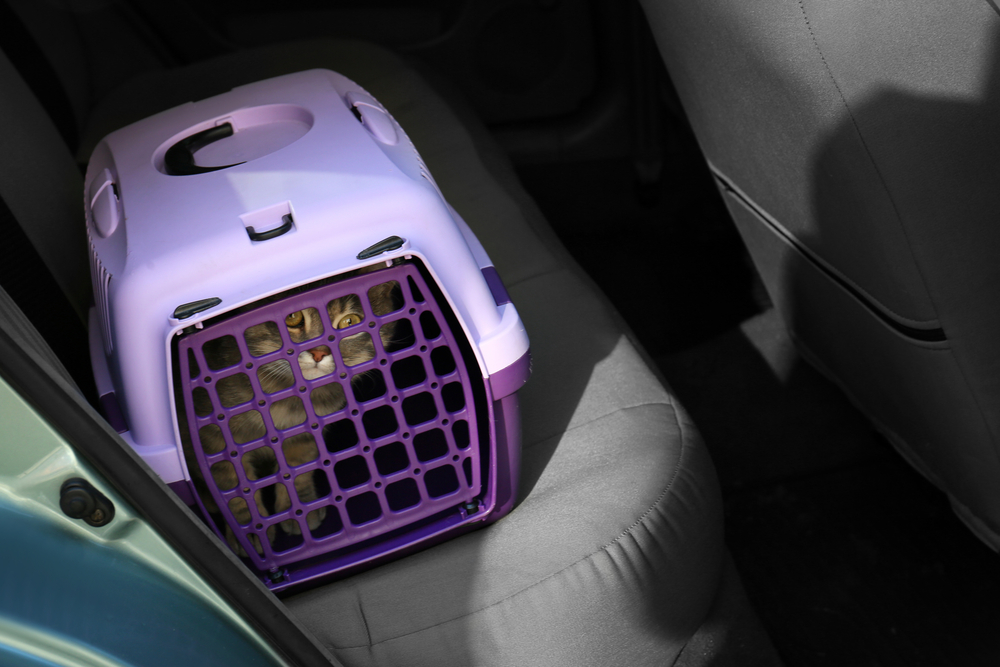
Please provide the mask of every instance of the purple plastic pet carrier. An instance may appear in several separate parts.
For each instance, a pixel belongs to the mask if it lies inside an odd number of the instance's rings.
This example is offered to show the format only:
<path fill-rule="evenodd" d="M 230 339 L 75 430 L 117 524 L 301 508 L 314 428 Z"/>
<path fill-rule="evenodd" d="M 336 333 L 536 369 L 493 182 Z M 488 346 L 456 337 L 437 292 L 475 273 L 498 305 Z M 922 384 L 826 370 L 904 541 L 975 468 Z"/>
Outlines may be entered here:
<path fill-rule="evenodd" d="M 91 352 L 103 410 L 122 436 L 181 497 L 200 510 L 208 523 L 275 591 L 358 569 L 496 520 L 512 509 L 518 479 L 520 432 L 516 393 L 531 372 L 527 336 L 493 265 L 464 221 L 448 206 L 404 131 L 377 101 L 345 76 L 314 69 L 245 86 L 219 96 L 164 112 L 109 135 L 96 149 L 87 174 L 86 202 L 95 296 L 91 317 Z M 353 303 L 351 316 L 332 320 L 337 304 Z M 309 334 L 295 329 L 308 314 Z"/>

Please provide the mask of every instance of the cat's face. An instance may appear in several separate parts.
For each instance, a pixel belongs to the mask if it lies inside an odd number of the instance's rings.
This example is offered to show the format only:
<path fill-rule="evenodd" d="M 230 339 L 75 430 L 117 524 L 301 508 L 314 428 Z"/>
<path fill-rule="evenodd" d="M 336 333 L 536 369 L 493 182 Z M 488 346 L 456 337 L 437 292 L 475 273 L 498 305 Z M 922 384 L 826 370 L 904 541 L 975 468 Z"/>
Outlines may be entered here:
<path fill-rule="evenodd" d="M 298 343 L 319 339 L 325 333 L 321 317 L 315 307 L 289 313 L 284 320 L 284 324 L 292 341 Z M 312 380 L 332 374 L 336 367 L 330 348 L 324 343 L 298 353 L 297 362 L 305 380 Z M 338 330 L 347 329 L 361 323 L 366 318 L 359 298 L 353 294 L 333 300 L 327 304 L 327 312 L 330 321 Z M 339 342 L 341 354 L 347 366 L 354 366 L 374 358 L 375 350 L 370 335 L 365 331 L 342 338 Z M 274 324 L 267 322 L 247 329 L 246 338 L 249 350 L 256 357 L 281 349 L 281 338 Z M 294 380 L 290 365 L 282 363 L 269 365 L 268 371 L 260 376 L 262 387 L 267 392 L 272 393 L 290 385 Z M 389 342 L 383 337 L 384 344 Z"/>

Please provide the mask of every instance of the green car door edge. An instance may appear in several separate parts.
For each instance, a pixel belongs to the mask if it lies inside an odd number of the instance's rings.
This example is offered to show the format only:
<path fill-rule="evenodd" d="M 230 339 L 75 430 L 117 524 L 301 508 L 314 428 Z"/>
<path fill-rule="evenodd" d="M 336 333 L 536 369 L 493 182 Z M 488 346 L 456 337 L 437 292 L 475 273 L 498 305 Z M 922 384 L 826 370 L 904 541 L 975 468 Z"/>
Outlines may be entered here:
<path fill-rule="evenodd" d="M 0 379 L 0 531 L 4 538 L 0 560 L 0 663 L 7 665 L 196 665 L 201 664 L 276 665 L 287 664 L 221 596 L 79 455 L 5 380 Z M 66 479 L 82 478 L 114 505 L 114 518 L 105 525 L 96 527 L 66 515 L 60 507 L 60 490 Z"/>

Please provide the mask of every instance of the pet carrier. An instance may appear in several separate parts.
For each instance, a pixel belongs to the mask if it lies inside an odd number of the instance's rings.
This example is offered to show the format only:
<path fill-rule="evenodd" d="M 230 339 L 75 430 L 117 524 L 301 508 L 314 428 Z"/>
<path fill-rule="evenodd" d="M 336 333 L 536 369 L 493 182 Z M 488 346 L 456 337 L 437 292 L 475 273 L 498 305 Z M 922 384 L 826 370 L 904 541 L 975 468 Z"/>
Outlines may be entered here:
<path fill-rule="evenodd" d="M 481 244 L 456 212 L 449 207 L 404 131 L 380 103 L 349 79 L 328 70 L 311 70 L 247 85 L 218 96 L 169 110 L 114 132 L 99 143 L 88 166 L 85 195 L 95 301 L 90 317 L 91 353 L 103 411 L 128 444 L 275 590 L 350 571 L 454 535 L 503 516 L 513 505 L 518 476 L 520 433 L 516 393 L 529 375 L 528 339 L 515 309 Z"/>

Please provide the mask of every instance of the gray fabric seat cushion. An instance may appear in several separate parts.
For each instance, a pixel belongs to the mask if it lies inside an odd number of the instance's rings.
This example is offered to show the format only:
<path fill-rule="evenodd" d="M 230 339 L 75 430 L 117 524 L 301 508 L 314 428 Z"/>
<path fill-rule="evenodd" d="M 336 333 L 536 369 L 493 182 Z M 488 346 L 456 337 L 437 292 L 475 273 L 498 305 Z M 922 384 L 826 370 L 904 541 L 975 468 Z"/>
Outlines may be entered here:
<path fill-rule="evenodd" d="M 325 66 L 355 79 L 381 100 L 409 133 L 450 202 L 478 234 L 505 281 L 529 332 L 534 360 L 533 378 L 521 393 L 524 452 L 520 505 L 497 524 L 378 568 L 287 598 L 287 605 L 315 635 L 348 665 L 551 665 L 671 664 L 705 617 L 717 589 L 724 556 L 720 499 L 714 469 L 695 429 L 650 368 L 613 309 L 566 254 L 482 127 L 456 113 L 413 69 L 382 49 L 353 42 L 315 42 L 258 49 L 177 70 L 153 72 L 124 86 L 100 103 L 85 130 L 84 152 L 109 130 L 170 106 L 223 91 L 235 85 L 301 69 Z"/>

